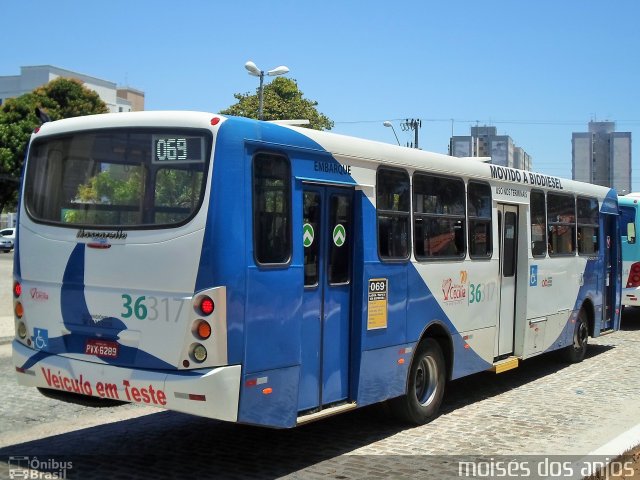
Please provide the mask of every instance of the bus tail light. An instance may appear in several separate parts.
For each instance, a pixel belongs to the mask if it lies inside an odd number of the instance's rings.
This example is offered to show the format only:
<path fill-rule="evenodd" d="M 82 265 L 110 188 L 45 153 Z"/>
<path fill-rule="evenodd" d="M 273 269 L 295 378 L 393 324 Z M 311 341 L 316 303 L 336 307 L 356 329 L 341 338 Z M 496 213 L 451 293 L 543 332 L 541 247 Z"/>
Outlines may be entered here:
<path fill-rule="evenodd" d="M 199 307 L 202 314 L 206 316 L 210 315 L 214 312 L 215 306 L 213 300 L 209 297 L 208 296 L 204 296 L 200 301 Z"/>
<path fill-rule="evenodd" d="M 20 321 L 18 325 L 17 332 L 18 335 L 20 339 L 24 340 L 26 338 L 27 334 L 27 330 L 26 326 L 24 322 Z"/>
<path fill-rule="evenodd" d="M 13 289 L 13 293 L 15 298 L 19 298 L 21 295 L 22 291 L 22 287 L 20 283 L 21 282 L 15 281 L 14 284 Z"/>
<path fill-rule="evenodd" d="M 14 311 L 17 318 L 20 319 L 23 317 L 24 313 L 24 308 L 21 302 L 16 302 L 15 308 Z"/>
<path fill-rule="evenodd" d="M 196 331 L 197 335 L 200 339 L 204 340 L 208 339 L 211 335 L 212 332 L 210 324 L 207 321 L 203 320 L 199 320 L 196 327 Z"/>
<path fill-rule="evenodd" d="M 629 276 L 628 281 L 626 287 L 631 288 L 640 286 L 640 262 L 635 262 L 631 267 Z"/>
<path fill-rule="evenodd" d="M 191 352 L 193 358 L 196 362 L 201 363 L 205 361 L 207 357 L 207 351 L 205 347 L 202 345 L 197 343 L 192 345 Z"/>

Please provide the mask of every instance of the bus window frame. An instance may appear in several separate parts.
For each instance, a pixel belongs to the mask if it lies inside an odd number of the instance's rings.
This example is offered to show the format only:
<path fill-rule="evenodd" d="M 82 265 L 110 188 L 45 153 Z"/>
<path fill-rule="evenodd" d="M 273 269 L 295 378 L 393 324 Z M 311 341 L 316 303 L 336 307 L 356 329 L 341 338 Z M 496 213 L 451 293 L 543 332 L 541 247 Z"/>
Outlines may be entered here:
<path fill-rule="evenodd" d="M 251 159 L 251 208 L 252 226 L 251 231 L 254 263 L 260 268 L 267 269 L 284 269 L 289 268 L 293 260 L 293 252 L 294 248 L 293 239 L 293 227 L 292 223 L 293 217 L 293 203 L 292 166 L 290 158 L 285 153 L 266 150 L 260 150 L 254 152 Z M 257 199 L 256 195 L 255 168 L 256 158 L 262 155 L 273 157 L 281 157 L 286 161 L 288 172 L 288 180 L 286 183 L 288 196 L 286 195 L 288 202 L 288 234 L 289 248 L 287 260 L 283 262 L 271 263 L 259 262 L 257 254 L 257 247 L 256 222 L 257 214 L 256 203 Z"/>
<path fill-rule="evenodd" d="M 412 222 L 412 177 L 406 169 L 381 165 L 376 170 L 376 184 L 375 188 L 376 208 L 376 229 L 375 236 L 376 240 L 378 257 L 382 263 L 406 263 L 410 261 L 412 253 L 412 237 L 413 233 Z M 381 213 L 385 215 L 407 216 L 408 220 L 407 256 L 403 257 L 388 257 L 381 255 L 379 237 L 379 218 Z M 408 212 L 382 209 L 379 208 L 378 195 L 380 182 L 379 181 L 381 171 L 393 172 L 400 173 L 406 176 L 408 181 L 409 207 Z"/>
<path fill-rule="evenodd" d="M 493 209 L 493 201 L 491 184 L 488 182 L 476 180 L 468 180 L 466 187 L 466 191 L 465 200 L 466 204 L 465 213 L 467 225 L 466 239 L 467 243 L 465 251 L 469 253 L 469 258 L 472 260 L 477 260 L 484 261 L 493 259 Z M 489 191 L 489 203 L 490 213 L 488 218 L 489 232 L 491 237 L 488 243 L 488 252 L 484 255 L 472 255 L 470 247 L 471 242 L 469 237 L 471 234 L 470 224 L 472 217 L 474 221 L 480 220 L 487 222 L 486 217 L 481 217 L 471 216 L 469 213 L 469 186 L 474 185 L 484 185 L 488 187 Z"/>
<path fill-rule="evenodd" d="M 462 235 L 463 241 L 463 248 L 461 253 L 457 255 L 435 256 L 418 256 L 415 251 L 415 240 L 413 247 L 413 254 L 416 261 L 421 262 L 456 261 L 463 261 L 466 259 L 468 250 L 467 239 L 468 234 L 467 230 L 467 196 L 466 183 L 462 177 L 426 172 L 427 171 L 415 170 L 411 176 L 411 208 L 412 212 L 411 219 L 411 223 L 412 239 L 415 235 L 415 219 L 416 215 L 433 218 L 455 218 L 462 221 L 462 225 L 465 230 Z M 415 176 L 419 175 L 446 180 L 452 180 L 456 182 L 462 183 L 463 199 L 463 215 L 441 214 L 429 214 L 422 213 L 416 214 L 414 202 L 415 192 Z"/>
<path fill-rule="evenodd" d="M 576 196 L 571 193 L 562 193 L 548 192 L 546 196 L 547 227 L 547 249 L 549 257 L 567 257 L 576 256 L 578 248 L 577 243 L 577 211 Z M 564 197 L 571 198 L 573 201 L 573 214 L 574 222 L 553 222 L 549 220 L 549 196 Z M 550 251 L 551 243 L 550 244 L 551 235 L 548 234 L 551 227 L 564 226 L 569 226 L 573 226 L 572 238 L 573 244 L 573 250 L 570 252 L 562 253 L 558 253 Z"/>
<path fill-rule="evenodd" d="M 545 191 L 537 189 L 532 189 L 530 193 L 529 204 L 529 225 L 530 243 L 534 242 L 533 241 L 533 227 L 531 211 L 531 204 L 532 206 L 531 196 L 535 194 L 541 194 L 543 202 L 543 211 L 544 217 L 543 232 L 544 238 L 543 236 L 544 249 L 542 254 L 533 254 L 533 247 L 531 244 L 531 251 L 532 257 L 541 259 L 547 257 L 549 253 L 548 250 L 548 227 L 547 204 L 547 197 Z"/>
<path fill-rule="evenodd" d="M 599 204 L 597 198 L 588 196 L 582 196 L 578 195 L 575 200 L 576 210 L 576 249 L 578 256 L 587 257 L 592 257 L 599 254 L 602 248 L 603 243 L 600 239 L 600 232 L 599 217 L 600 219 Z M 577 236 L 580 232 L 580 227 L 591 227 L 595 229 L 595 236 L 598 238 L 597 249 L 590 253 L 582 253 L 580 250 L 580 243 L 577 238 Z M 578 203 L 581 200 L 593 201 L 596 205 L 596 212 L 597 216 L 596 223 L 581 223 L 578 212 L 579 212 Z"/>
<path fill-rule="evenodd" d="M 27 197 L 31 192 L 22 185 L 20 193 L 28 218 L 37 224 L 69 229 L 79 230 L 83 229 L 101 231 L 111 231 L 115 230 L 128 231 L 143 231 L 180 228 L 186 225 L 196 217 L 203 207 L 207 193 L 207 189 L 210 189 L 209 175 L 212 168 L 214 149 L 214 140 L 212 132 L 205 128 L 195 127 L 137 126 L 127 127 L 117 126 L 103 129 L 99 128 L 80 128 L 67 131 L 38 137 L 33 139 L 27 146 L 27 151 L 25 155 L 24 174 L 23 184 L 32 180 L 30 171 L 31 157 L 34 147 L 38 147 L 40 143 L 44 143 L 54 140 L 79 134 L 94 134 L 115 131 L 123 131 L 129 133 L 153 134 L 174 133 L 179 130 L 190 131 L 194 135 L 202 135 L 204 142 L 204 166 L 202 170 L 203 178 L 200 197 L 198 202 L 191 214 L 179 222 L 173 223 L 114 225 L 98 225 L 83 223 L 68 223 L 43 219 L 32 212 L 31 204 Z M 129 163 L 110 158 L 109 164 L 129 165 Z"/>

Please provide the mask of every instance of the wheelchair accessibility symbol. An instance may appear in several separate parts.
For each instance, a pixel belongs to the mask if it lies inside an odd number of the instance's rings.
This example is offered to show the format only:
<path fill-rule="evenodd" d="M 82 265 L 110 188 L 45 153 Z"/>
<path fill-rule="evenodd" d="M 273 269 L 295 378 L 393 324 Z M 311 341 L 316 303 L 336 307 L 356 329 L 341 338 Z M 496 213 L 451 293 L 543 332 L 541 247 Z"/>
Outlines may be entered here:
<path fill-rule="evenodd" d="M 530 286 L 537 286 L 537 280 L 538 266 L 536 265 L 531 265 L 530 268 Z"/>
<path fill-rule="evenodd" d="M 44 329 L 34 328 L 33 342 L 36 349 L 41 350 L 47 348 L 48 344 L 48 330 Z"/>

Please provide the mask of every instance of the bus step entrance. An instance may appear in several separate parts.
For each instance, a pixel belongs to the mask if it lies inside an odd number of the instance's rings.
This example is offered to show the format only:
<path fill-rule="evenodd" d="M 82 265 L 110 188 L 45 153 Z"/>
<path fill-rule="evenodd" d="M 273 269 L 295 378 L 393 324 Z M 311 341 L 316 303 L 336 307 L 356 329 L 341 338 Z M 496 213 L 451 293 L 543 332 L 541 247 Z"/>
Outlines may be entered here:
<path fill-rule="evenodd" d="M 599 335 L 602 336 L 610 334 L 615 332 L 615 330 L 611 328 L 609 329 L 601 330 Z"/>
<path fill-rule="evenodd" d="M 352 403 L 350 402 L 327 408 L 311 413 L 299 416 L 297 419 L 297 425 L 309 423 L 320 419 L 326 417 L 358 408 L 355 402 Z"/>
<path fill-rule="evenodd" d="M 490 370 L 497 374 L 513 369 L 517 368 L 519 365 L 519 357 L 511 356 L 504 359 L 494 362 Z"/>

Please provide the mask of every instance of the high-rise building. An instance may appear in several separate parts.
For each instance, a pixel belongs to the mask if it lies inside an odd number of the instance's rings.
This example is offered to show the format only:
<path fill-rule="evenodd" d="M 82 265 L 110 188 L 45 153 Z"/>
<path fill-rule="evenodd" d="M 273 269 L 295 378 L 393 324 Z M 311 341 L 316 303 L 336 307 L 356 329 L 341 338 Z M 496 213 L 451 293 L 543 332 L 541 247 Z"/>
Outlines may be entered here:
<path fill-rule="evenodd" d="M 41 66 L 22 66 L 20 75 L 10 76 L 0 76 L 0 105 L 8 98 L 18 97 L 59 77 L 77 79 L 88 88 L 95 91 L 105 103 L 110 112 L 124 112 L 144 110 L 144 92 L 127 87 L 119 87 L 113 82 L 49 65 Z"/>
<path fill-rule="evenodd" d="M 531 170 L 531 157 L 521 148 L 516 146 L 510 136 L 506 135 L 498 135 L 496 126 L 477 126 L 471 128 L 471 136 L 452 136 L 450 142 L 450 152 L 452 156 L 461 157 L 490 157 L 492 164 L 510 167 L 525 170 Z"/>
<path fill-rule="evenodd" d="M 573 132 L 572 137 L 572 179 L 614 188 L 622 195 L 631 192 L 631 132 L 615 132 L 615 122 L 605 122 L 589 122 L 588 126 L 589 132 Z"/>

